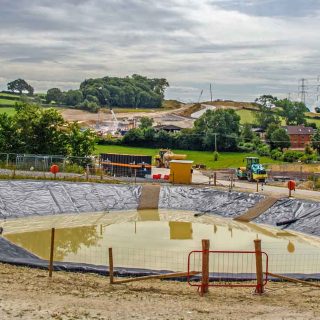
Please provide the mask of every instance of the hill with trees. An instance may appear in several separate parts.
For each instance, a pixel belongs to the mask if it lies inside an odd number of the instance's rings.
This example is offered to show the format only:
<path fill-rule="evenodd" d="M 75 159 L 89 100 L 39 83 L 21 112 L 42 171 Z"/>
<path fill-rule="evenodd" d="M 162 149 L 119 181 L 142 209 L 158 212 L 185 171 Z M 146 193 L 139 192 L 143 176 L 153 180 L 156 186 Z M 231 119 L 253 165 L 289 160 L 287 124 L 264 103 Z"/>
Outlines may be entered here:
<path fill-rule="evenodd" d="M 47 103 L 55 103 L 60 105 L 64 105 L 94 112 L 97 112 L 100 107 L 114 107 L 137 108 L 157 108 L 161 107 L 164 100 L 164 93 L 169 84 L 167 80 L 163 78 L 149 78 L 135 74 L 130 77 L 121 78 L 117 77 L 107 77 L 85 80 L 80 84 L 80 88 L 76 90 L 71 90 L 64 92 L 57 88 L 52 88 L 47 91 L 46 100 Z"/>

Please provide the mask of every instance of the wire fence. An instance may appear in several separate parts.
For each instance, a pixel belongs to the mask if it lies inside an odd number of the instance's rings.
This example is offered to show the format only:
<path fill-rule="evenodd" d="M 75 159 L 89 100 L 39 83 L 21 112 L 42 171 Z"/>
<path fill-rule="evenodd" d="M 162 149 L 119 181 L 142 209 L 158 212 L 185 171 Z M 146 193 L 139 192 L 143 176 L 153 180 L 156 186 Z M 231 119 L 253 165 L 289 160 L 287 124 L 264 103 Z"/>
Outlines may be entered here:
<path fill-rule="evenodd" d="M 118 245 L 111 240 L 114 235 L 110 230 L 110 241 L 103 241 L 104 230 L 98 230 L 104 226 L 80 226 L 75 228 L 69 228 L 57 229 L 55 234 L 54 251 L 53 259 L 56 263 L 65 262 L 82 265 L 100 266 L 107 272 L 109 265 L 108 248 L 113 247 L 113 262 L 116 270 L 122 270 L 121 274 L 133 274 L 137 276 L 147 270 L 151 272 L 188 272 L 188 256 L 192 251 L 189 261 L 189 269 L 193 271 L 201 271 L 202 267 L 201 252 L 201 243 L 196 247 L 180 245 L 171 249 L 169 244 L 166 248 L 150 247 L 142 242 L 137 248 Z M 266 256 L 263 255 L 264 272 L 269 272 L 277 274 L 288 274 L 294 277 L 320 279 L 320 248 L 315 246 L 291 249 L 291 252 L 284 253 L 283 246 L 276 243 L 262 243 L 262 250 L 268 257 L 268 263 L 266 263 Z M 243 250 L 231 251 L 224 251 L 223 247 L 211 254 L 209 260 L 209 272 L 216 284 L 220 282 L 245 281 L 255 281 L 255 259 L 253 241 L 243 245 Z M 4 235 L 8 240 L 42 259 L 48 260 L 50 256 L 50 248 L 51 230 L 41 230 L 34 232 L 28 232 Z"/>

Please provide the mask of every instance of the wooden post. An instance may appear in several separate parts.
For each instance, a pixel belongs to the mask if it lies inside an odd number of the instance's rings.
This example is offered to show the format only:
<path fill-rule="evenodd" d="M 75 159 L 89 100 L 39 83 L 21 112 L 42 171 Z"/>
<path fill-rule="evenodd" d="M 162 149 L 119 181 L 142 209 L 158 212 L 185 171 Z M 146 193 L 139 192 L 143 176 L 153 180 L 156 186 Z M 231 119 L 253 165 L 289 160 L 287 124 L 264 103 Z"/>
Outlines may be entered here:
<path fill-rule="evenodd" d="M 257 280 L 256 293 L 261 295 L 264 291 L 263 284 L 263 272 L 262 261 L 261 244 L 261 240 L 259 239 L 255 239 L 254 242 L 255 249 L 256 265 L 256 276 Z"/>
<path fill-rule="evenodd" d="M 202 277 L 201 294 L 203 297 L 204 293 L 207 293 L 208 291 L 209 277 L 209 257 L 210 241 L 206 239 L 202 241 Z"/>
<path fill-rule="evenodd" d="M 49 267 L 49 275 L 50 279 L 52 277 L 53 267 L 54 251 L 55 232 L 55 228 L 52 228 L 51 231 L 51 241 L 50 250 Z"/>
<path fill-rule="evenodd" d="M 214 172 L 214 186 L 218 185 L 217 184 L 217 174 L 218 173 Z"/>
<path fill-rule="evenodd" d="M 87 165 L 86 168 L 86 181 L 90 180 L 89 179 L 89 165 Z"/>
<path fill-rule="evenodd" d="M 109 248 L 109 272 L 110 284 L 113 284 L 114 282 L 113 264 L 113 255 L 112 248 Z"/>
<path fill-rule="evenodd" d="M 256 192 L 259 192 L 259 181 L 257 178 L 256 183 L 257 181 L 256 188 Z"/>

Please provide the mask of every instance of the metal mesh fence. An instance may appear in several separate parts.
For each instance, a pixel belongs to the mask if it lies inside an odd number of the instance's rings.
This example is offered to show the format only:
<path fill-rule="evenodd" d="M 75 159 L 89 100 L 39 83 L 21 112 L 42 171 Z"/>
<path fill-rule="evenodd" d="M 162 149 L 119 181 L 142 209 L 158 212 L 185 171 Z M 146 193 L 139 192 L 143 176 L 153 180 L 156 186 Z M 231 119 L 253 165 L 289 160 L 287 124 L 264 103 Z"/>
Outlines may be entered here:
<path fill-rule="evenodd" d="M 113 247 L 113 260 L 115 269 L 129 270 L 138 274 L 146 270 L 157 272 L 188 272 L 188 256 L 193 250 L 189 260 L 189 270 L 194 271 L 201 271 L 202 267 L 201 248 L 201 242 L 198 248 L 192 247 L 171 248 L 151 248 L 142 244 L 138 247 L 125 247 L 103 242 L 102 233 L 97 232 L 98 226 L 81 226 L 71 229 L 57 229 L 55 237 L 54 262 L 70 262 L 80 264 L 88 264 L 94 266 L 103 266 L 106 270 L 109 265 L 108 248 Z M 273 243 L 262 244 L 262 251 L 268 255 L 268 271 L 277 274 L 289 274 L 293 277 L 310 276 L 317 279 L 320 275 L 320 249 L 316 247 L 312 248 L 295 249 L 292 253 L 284 254 L 279 244 Z M 214 251 L 210 256 L 209 263 L 210 267 L 209 272 L 216 284 L 237 281 L 255 281 L 255 256 L 254 251 L 241 252 L 237 251 Z M 49 259 L 51 230 L 36 231 L 5 235 L 7 239 L 43 259 Z M 248 243 L 243 250 L 253 250 L 253 243 Z M 266 256 L 263 255 L 264 272 L 266 272 Z"/>

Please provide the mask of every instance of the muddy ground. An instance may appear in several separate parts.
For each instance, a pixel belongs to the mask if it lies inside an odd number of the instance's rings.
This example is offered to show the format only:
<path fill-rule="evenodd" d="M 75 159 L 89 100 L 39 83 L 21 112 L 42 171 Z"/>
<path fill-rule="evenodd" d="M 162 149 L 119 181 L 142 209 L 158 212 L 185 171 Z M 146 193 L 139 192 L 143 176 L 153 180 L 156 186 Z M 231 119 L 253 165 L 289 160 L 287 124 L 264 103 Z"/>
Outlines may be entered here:
<path fill-rule="evenodd" d="M 96 275 L 59 272 L 55 272 L 52 279 L 48 278 L 46 271 L 31 269 L 0 264 L 1 289 L 0 294 L 0 319 L 144 319 L 166 319 L 171 320 L 196 319 L 320 319 L 320 291 L 316 288 L 281 282 L 268 284 L 267 293 L 262 296 L 253 295 L 251 288 L 219 288 L 211 289 L 209 294 L 205 297 L 200 297 L 195 289 L 182 282 L 162 281 L 154 281 L 138 282 L 122 285 L 110 285 L 106 277 Z"/>

